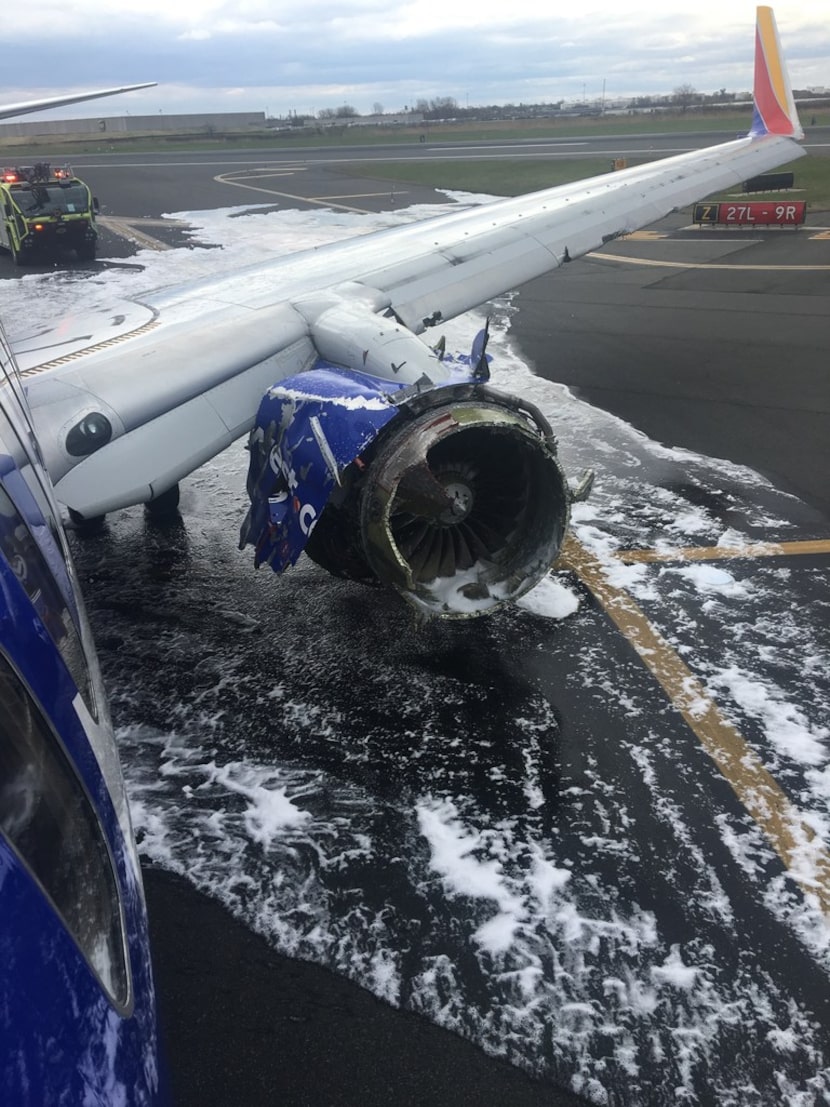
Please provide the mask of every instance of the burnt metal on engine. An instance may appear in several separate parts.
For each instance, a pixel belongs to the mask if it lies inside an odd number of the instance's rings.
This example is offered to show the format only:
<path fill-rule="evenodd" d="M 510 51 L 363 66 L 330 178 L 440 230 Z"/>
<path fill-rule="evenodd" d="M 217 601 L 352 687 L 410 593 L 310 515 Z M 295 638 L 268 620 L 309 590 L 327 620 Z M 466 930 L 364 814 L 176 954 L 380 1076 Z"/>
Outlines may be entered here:
<path fill-rule="evenodd" d="M 334 489 L 342 482 L 342 474 L 363 453 L 386 423 L 396 418 L 399 410 L 388 402 L 388 393 L 397 389 L 395 384 L 318 361 L 312 369 L 281 381 L 263 397 L 248 444 L 250 454 L 247 487 L 251 505 L 240 530 L 240 549 L 249 544 L 255 547 L 255 566 L 266 564 L 279 573 L 297 562 Z"/>

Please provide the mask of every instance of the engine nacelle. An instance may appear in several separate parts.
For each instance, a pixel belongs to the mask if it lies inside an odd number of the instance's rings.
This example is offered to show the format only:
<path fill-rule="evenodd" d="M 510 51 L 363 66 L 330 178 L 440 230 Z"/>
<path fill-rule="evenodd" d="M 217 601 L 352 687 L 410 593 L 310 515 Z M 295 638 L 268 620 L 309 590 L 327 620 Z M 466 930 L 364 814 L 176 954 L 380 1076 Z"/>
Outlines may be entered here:
<path fill-rule="evenodd" d="M 424 615 L 450 617 L 474 616 L 522 595 L 541 579 L 556 558 L 567 530 L 571 498 L 549 425 L 535 407 L 471 379 L 469 367 L 463 369 L 464 380 L 421 389 L 318 363 L 318 367 L 273 387 L 263 401 L 250 442 L 251 458 L 248 488 L 253 502 L 242 529 L 242 542 L 256 546 L 256 562 L 282 572 L 304 551 L 335 575 L 392 586 Z"/>
<path fill-rule="evenodd" d="M 545 574 L 558 554 L 567 527 L 569 512 L 567 485 L 557 459 L 551 432 L 519 401 L 481 386 L 454 386 L 429 395 L 427 402 L 409 404 L 402 420 L 388 427 L 362 482 L 360 501 L 360 530 L 368 562 L 380 580 L 391 584 L 424 613 L 434 615 L 474 615 L 522 595 Z"/>

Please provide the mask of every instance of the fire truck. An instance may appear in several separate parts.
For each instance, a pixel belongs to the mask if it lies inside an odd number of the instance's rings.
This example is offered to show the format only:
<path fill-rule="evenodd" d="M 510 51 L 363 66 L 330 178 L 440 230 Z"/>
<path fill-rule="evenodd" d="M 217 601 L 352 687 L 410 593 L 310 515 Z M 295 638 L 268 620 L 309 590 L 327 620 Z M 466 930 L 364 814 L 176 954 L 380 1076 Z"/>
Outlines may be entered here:
<path fill-rule="evenodd" d="M 98 202 L 86 184 L 75 176 L 69 166 L 53 169 L 49 163 L 42 162 L 31 166 L 7 168 L 0 171 L 0 245 L 10 252 L 16 265 L 24 265 L 48 253 L 74 249 L 79 260 L 88 261 L 95 259 L 97 237 L 95 214 L 98 210 Z"/>

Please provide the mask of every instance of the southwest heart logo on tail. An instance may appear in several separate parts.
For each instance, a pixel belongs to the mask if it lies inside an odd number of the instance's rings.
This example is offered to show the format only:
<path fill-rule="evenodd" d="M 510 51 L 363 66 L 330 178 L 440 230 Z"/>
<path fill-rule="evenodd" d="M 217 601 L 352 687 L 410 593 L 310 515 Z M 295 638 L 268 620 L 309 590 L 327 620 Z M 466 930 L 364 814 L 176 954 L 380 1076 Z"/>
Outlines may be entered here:
<path fill-rule="evenodd" d="M 778 32 L 773 10 L 766 6 L 758 6 L 757 14 L 754 83 L 753 95 L 755 107 L 750 135 L 755 138 L 768 134 L 792 137 L 799 139 L 804 137 L 797 113 L 785 61 L 781 49 Z"/>

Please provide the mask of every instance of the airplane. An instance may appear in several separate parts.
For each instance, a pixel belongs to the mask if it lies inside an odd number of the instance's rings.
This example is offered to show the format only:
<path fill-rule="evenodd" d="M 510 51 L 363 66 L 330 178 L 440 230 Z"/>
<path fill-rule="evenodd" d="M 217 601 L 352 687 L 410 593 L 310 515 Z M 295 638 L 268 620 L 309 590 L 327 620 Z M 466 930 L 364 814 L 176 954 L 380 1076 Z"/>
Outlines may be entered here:
<path fill-rule="evenodd" d="M 112 511 L 141 502 L 157 517 L 176 511 L 180 480 L 247 433 L 249 506 L 239 541 L 254 548 L 254 562 L 282 573 L 305 552 L 336 575 L 394 588 L 421 617 L 468 618 L 520 597 L 548 572 L 567 533 L 571 504 L 589 491 L 590 473 L 572 488 L 558 460 L 553 430 L 533 404 L 490 387 L 486 326 L 467 355 L 455 357 L 421 337 L 451 318 L 695 200 L 801 157 L 801 131 L 771 8 L 757 13 L 753 122 L 748 135 L 707 149 L 333 244 L 114 305 L 112 311 L 61 321 L 10 346 L 3 337 L 0 388 L 0 656 L 0 881 L 6 906 L 0 931 L 6 969 L 0 991 L 3 1080 L 13 1102 L 113 1102 L 157 1103 L 163 1095 L 140 876 L 115 746 L 59 507 L 82 529 Z"/>
<path fill-rule="evenodd" d="M 3 902 L 0 923 L 0 1085 L 3 1102 L 20 1107 L 83 1103 L 160 1105 L 168 1100 L 160 1055 L 145 903 L 139 863 L 115 741 L 91 635 L 62 520 L 11 348 L 0 324 L 0 896 Z M 57 106 L 126 90 L 116 89 L 37 102 L 39 107 Z M 0 108 L 0 117 L 32 108 L 19 105 Z"/>
<path fill-rule="evenodd" d="M 724 186 L 733 186 L 801 155 L 793 139 L 802 136 L 770 8 L 758 9 L 755 111 L 750 135 L 719 146 L 380 232 L 146 296 L 115 307 L 110 317 L 74 317 L 16 344 L 23 380 L 58 498 L 79 524 L 141 501 L 159 513 L 176 505 L 180 480 L 247 432 L 250 436 L 249 511 L 241 529 L 241 543 L 253 546 L 255 563 L 282 573 L 304 552 L 336 575 L 392 586 L 423 616 L 460 617 L 487 611 L 526 592 L 548 571 L 565 537 L 573 495 L 585 495 L 590 475 L 572 491 L 557 460 L 552 428 L 525 400 L 497 394 L 488 386 L 485 338 L 466 365 L 447 357 L 420 337 L 442 322 Z"/>

